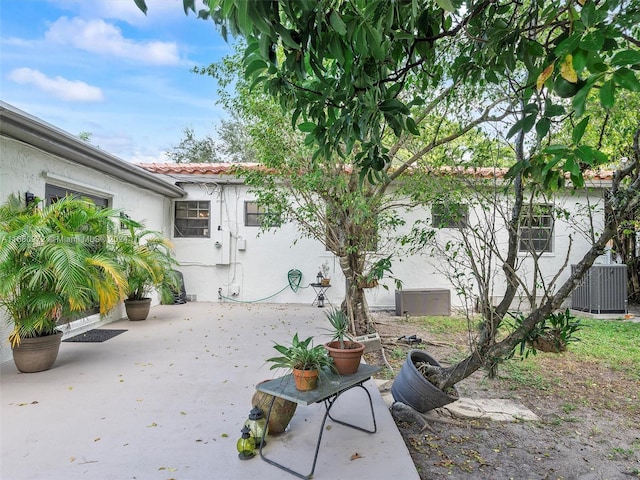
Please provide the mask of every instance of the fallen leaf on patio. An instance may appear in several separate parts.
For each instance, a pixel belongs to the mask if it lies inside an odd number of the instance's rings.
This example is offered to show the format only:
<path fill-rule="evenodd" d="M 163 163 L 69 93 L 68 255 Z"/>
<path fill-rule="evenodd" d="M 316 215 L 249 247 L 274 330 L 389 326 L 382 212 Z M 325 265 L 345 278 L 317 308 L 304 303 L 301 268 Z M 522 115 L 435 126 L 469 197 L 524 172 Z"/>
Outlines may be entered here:
<path fill-rule="evenodd" d="M 70 459 L 69 459 L 72 464 L 75 460 L 75 457 L 70 457 Z"/>
<path fill-rule="evenodd" d="M 69 385 L 68 390 L 73 390 L 73 388 L 74 387 L 70 386 Z"/>
<path fill-rule="evenodd" d="M 358 453 L 359 452 L 355 452 L 353 455 L 351 455 L 350 459 L 351 461 L 362 458 L 365 458 Z"/>
<path fill-rule="evenodd" d="M 186 415 L 188 414 L 184 411 L 181 411 L 180 414 L 184 416 L 185 415 Z"/>
<path fill-rule="evenodd" d="M 156 427 L 159 425 L 155 422 L 154 422 L 150 425 L 147 426 L 149 427 Z"/>
<path fill-rule="evenodd" d="M 94 442 L 97 442 L 101 440 L 101 439 L 102 438 L 98 437 L 94 439 Z"/>
<path fill-rule="evenodd" d="M 36 401 L 32 401 L 31 404 L 37 404 L 40 402 Z"/>
<path fill-rule="evenodd" d="M 178 470 L 177 469 L 172 467 L 166 467 L 162 466 L 164 467 L 159 467 L 158 470 L 166 470 L 170 472 L 174 472 Z"/>
<path fill-rule="evenodd" d="M 228 437 L 228 434 L 224 433 L 223 434 L 222 432 L 221 437 L 226 438 Z"/>

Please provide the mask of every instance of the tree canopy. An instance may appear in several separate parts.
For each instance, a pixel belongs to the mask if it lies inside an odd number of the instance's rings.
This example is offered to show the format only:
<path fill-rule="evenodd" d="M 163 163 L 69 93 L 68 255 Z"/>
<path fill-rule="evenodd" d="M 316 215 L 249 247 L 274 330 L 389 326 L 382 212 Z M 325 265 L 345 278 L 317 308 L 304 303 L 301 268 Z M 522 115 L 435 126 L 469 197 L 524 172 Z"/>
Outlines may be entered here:
<path fill-rule="evenodd" d="M 582 134 L 590 119 L 586 107 L 590 93 L 597 94 L 603 109 L 612 107 L 621 91 L 640 92 L 637 72 L 640 67 L 640 3 L 636 0 L 527 1 L 400 0 L 393 2 L 385 0 L 286 0 L 280 1 L 204 0 L 204 8 L 196 10 L 195 0 L 183 0 L 185 13 L 191 11 L 204 19 L 212 19 L 226 39 L 229 34 L 245 38 L 247 45 L 243 58 L 246 77 L 276 98 L 284 110 L 292 112 L 292 124 L 307 134 L 307 141 L 317 147 L 317 156 L 347 155 L 356 149 L 356 161 L 364 174 L 382 172 L 389 167 L 390 157 L 382 139 L 389 129 L 397 137 L 419 134 L 412 107 L 429 102 L 422 92 L 453 83 L 467 86 L 467 94 L 481 105 L 480 90 L 492 85 L 522 98 L 524 114 L 512 127 L 509 134 L 534 132 L 541 140 L 548 134 L 554 122 L 569 116 L 575 125 L 568 145 L 549 145 L 538 160 L 543 164 L 519 165 L 515 168 L 539 174 L 551 160 L 554 167 L 545 171 L 548 183 L 560 181 L 563 173 L 570 173 L 574 182 L 580 182 L 582 166 L 596 166 L 608 160 L 595 146 L 582 145 Z M 145 0 L 135 0 L 145 12 Z"/>

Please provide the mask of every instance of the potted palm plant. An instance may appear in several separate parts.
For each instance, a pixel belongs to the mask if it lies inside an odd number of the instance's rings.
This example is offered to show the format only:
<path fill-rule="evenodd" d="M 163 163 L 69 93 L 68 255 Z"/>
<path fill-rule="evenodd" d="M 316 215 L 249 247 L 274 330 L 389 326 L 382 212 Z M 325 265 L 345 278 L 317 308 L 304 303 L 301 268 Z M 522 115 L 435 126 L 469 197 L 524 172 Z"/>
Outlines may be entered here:
<path fill-rule="evenodd" d="M 127 297 L 124 303 L 128 318 L 133 321 L 145 320 L 149 314 L 151 299 L 150 295 L 153 290 L 157 291 L 162 303 L 171 303 L 180 286 L 180 279 L 178 274 L 173 268 L 178 264 L 173 255 L 172 245 L 160 232 L 146 229 L 142 223 L 124 217 L 122 224 L 126 229 L 126 234 L 118 236 L 116 249 L 127 280 L 125 288 Z"/>
<path fill-rule="evenodd" d="M 307 391 L 315 389 L 317 386 L 319 374 L 325 367 L 333 369 L 333 362 L 326 349 L 321 345 L 312 345 L 313 337 L 309 337 L 304 340 L 300 340 L 297 333 L 292 338 L 291 346 L 277 344 L 273 346 L 282 356 L 272 357 L 266 360 L 272 363 L 271 370 L 281 368 L 291 370 L 298 390 Z"/>
<path fill-rule="evenodd" d="M 22 372 L 31 373 L 50 369 L 57 357 L 62 335 L 59 329 L 60 320 L 99 304 L 101 314 L 106 313 L 121 302 L 125 293 L 124 286 L 126 282 L 108 238 L 114 233 L 119 213 L 110 208 L 99 209 L 89 200 L 67 197 L 41 208 L 39 198 L 26 205 L 15 195 L 11 195 L 0 208 L 0 306 L 4 309 L 13 328 L 9 338 L 16 366 Z"/>
<path fill-rule="evenodd" d="M 365 345 L 361 343 L 353 341 L 348 335 L 349 323 L 347 316 L 342 310 L 334 308 L 325 314 L 331 326 L 332 340 L 324 345 L 329 354 L 333 359 L 335 366 L 337 372 L 342 375 L 353 374 L 358 370 L 365 347 Z"/>

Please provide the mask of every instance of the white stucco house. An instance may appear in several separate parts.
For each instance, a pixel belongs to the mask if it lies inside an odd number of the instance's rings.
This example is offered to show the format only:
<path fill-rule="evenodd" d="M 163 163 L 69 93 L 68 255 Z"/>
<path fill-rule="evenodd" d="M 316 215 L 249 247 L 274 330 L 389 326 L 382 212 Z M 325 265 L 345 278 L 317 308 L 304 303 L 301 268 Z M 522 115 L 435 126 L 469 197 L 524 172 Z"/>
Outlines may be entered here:
<path fill-rule="evenodd" d="M 29 193 L 45 199 L 74 192 L 91 197 L 98 203 L 122 210 L 133 219 L 144 221 L 147 227 L 161 232 L 173 242 L 189 299 L 193 301 L 231 302 L 313 303 L 318 292 L 311 286 L 321 265 L 328 264 L 331 287 L 325 291 L 328 303 L 338 304 L 344 296 L 344 279 L 333 256 L 320 242 L 300 237 L 294 224 L 284 224 L 274 233 L 260 233 L 261 211 L 248 187 L 223 164 L 157 164 L 133 165 L 10 105 L 0 102 L 0 201 L 4 201 L 11 193 L 23 195 Z M 403 281 L 404 289 L 448 290 L 452 309 L 462 304 L 437 261 L 427 256 L 415 255 L 393 265 L 394 275 Z M 531 229 L 545 241 L 541 261 L 554 271 L 565 262 L 570 233 L 577 231 L 573 219 L 555 219 L 542 215 Z M 610 185 L 610 173 L 592 177 L 590 190 L 563 197 L 561 201 L 569 212 L 576 212 L 587 204 L 594 205 L 596 226 L 602 222 L 603 214 L 597 208 L 603 197 L 604 189 Z M 371 308 L 394 309 L 397 305 L 393 283 L 389 281 L 389 290 L 379 287 L 366 290 Z M 562 277 L 568 276 L 571 263 L 575 263 L 590 245 L 588 236 L 574 234 L 570 257 Z M 434 219 L 438 212 L 426 207 L 405 212 L 408 226 L 414 219 Z M 7 340 L 8 330 L 1 332 L 0 361 L 8 360 L 11 355 Z M 112 321 L 125 315 L 120 307 L 101 321 Z M 453 238 L 449 228 L 442 228 L 438 238 Z M 100 320 L 95 316 L 79 322 L 86 324 Z M 298 281 L 292 273 L 299 270 L 303 277 Z"/>

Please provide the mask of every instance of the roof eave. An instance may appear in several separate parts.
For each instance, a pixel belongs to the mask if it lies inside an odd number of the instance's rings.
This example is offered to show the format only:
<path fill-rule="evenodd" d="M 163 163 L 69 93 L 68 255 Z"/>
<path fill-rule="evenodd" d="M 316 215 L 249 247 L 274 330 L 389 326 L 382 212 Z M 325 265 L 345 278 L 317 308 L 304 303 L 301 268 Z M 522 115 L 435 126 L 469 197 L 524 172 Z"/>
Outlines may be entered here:
<path fill-rule="evenodd" d="M 172 198 L 181 198 L 186 194 L 181 187 L 169 183 L 139 167 L 106 152 L 8 104 L 0 101 L 0 133 L 6 136 L 34 146 L 46 152 L 74 162 L 144 189 Z"/>

